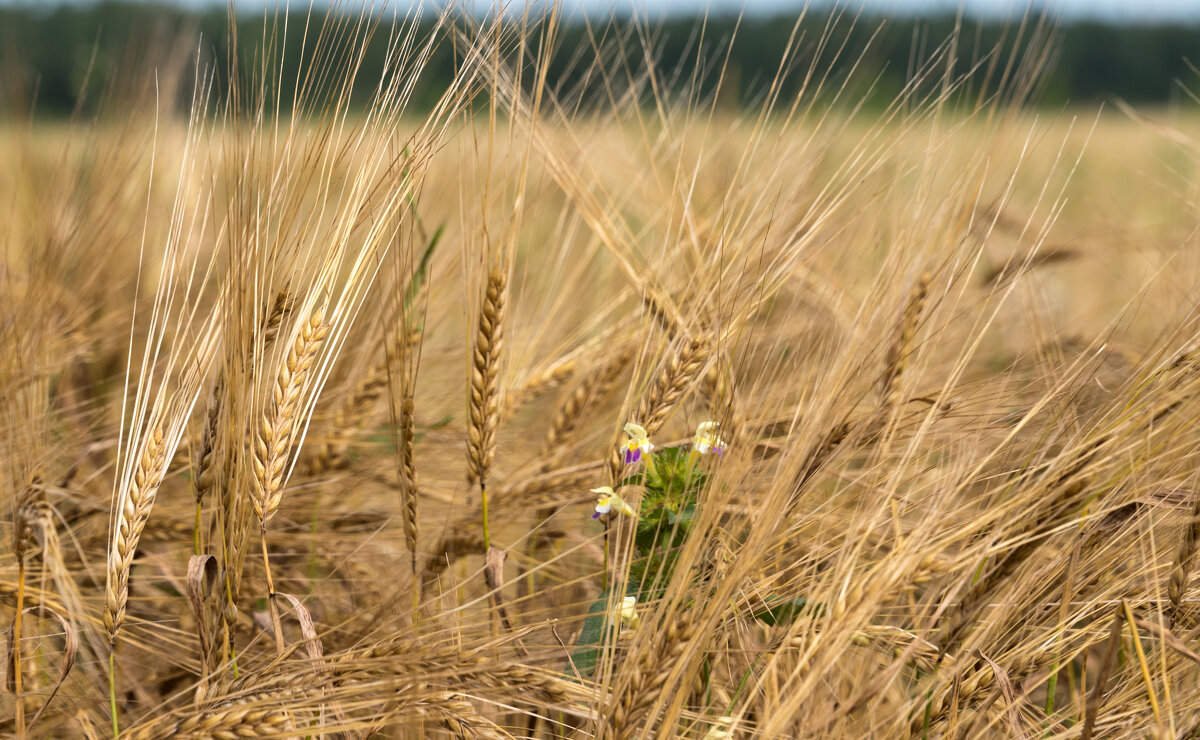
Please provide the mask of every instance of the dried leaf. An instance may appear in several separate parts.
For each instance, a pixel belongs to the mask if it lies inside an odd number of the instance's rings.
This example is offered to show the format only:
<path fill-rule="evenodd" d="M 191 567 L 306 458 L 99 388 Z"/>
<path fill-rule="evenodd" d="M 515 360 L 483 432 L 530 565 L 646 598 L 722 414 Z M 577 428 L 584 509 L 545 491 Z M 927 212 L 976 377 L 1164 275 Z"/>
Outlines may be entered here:
<path fill-rule="evenodd" d="M 212 592 L 218 575 L 218 566 L 216 558 L 211 555 L 194 555 L 189 559 L 187 575 L 187 595 L 196 619 L 198 637 L 200 642 L 201 660 L 202 665 L 208 665 L 212 647 L 209 643 L 206 613 L 204 606 L 205 601 Z"/>
<path fill-rule="evenodd" d="M 507 555 L 506 551 L 491 546 L 485 555 L 484 577 L 489 589 L 492 603 L 506 631 L 512 632 L 513 628 L 503 599 L 503 588 L 504 584 L 503 569 Z M 518 655 L 524 656 L 528 655 L 527 651 L 518 643 L 514 643 L 514 647 Z"/>
<path fill-rule="evenodd" d="M 32 730 L 63 684 L 72 669 L 78 653 L 78 634 L 67 618 L 51 607 L 43 605 L 26 608 L 23 613 L 29 613 L 40 608 L 52 614 L 63 627 L 64 643 L 60 665 L 58 678 L 46 700 L 29 722 L 27 729 Z M 12 667 L 12 640 L 10 631 L 9 642 L 9 666 Z"/>
<path fill-rule="evenodd" d="M 308 609 L 295 597 L 285 593 L 277 593 L 277 595 L 287 599 L 293 606 L 296 617 L 301 629 L 301 633 L 305 641 L 305 648 L 309 658 L 315 665 L 323 659 L 323 645 L 316 631 L 315 624 Z"/>
<path fill-rule="evenodd" d="M 986 662 L 991 668 L 995 676 L 996 684 L 1000 690 L 1006 704 L 1007 716 L 1012 736 L 1018 738 L 1028 738 L 1021 724 L 1021 718 L 1019 710 L 1019 698 L 1006 671 L 996 663 L 979 650 L 974 651 L 976 657 Z"/>
<path fill-rule="evenodd" d="M 995 287 L 1000 286 L 1037 267 L 1054 264 L 1074 259 L 1079 256 L 1079 252 L 1071 248 L 1063 246 L 1051 246 L 1042 248 L 1019 257 L 1015 255 L 1003 265 L 993 268 L 983 277 L 984 286 Z"/>
<path fill-rule="evenodd" d="M 1154 622 L 1135 617 L 1135 626 L 1139 629 L 1147 631 L 1162 640 L 1167 646 L 1196 663 L 1200 664 L 1200 655 L 1188 647 L 1184 641 L 1172 632 Z"/>

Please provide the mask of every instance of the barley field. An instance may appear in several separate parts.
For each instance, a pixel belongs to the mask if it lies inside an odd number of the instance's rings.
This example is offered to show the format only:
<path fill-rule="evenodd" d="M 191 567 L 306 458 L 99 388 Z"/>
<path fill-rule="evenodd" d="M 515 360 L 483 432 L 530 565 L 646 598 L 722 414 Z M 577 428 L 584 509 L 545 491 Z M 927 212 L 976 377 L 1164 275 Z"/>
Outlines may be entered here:
<path fill-rule="evenodd" d="M 802 82 L 799 96 L 779 96 L 768 79 L 753 106 L 737 110 L 653 65 L 625 70 L 595 48 L 580 61 L 597 96 L 546 82 L 555 18 L 446 22 L 435 36 L 346 16 L 306 30 L 312 52 L 296 96 L 279 95 L 272 38 L 237 40 L 253 53 L 248 85 L 229 91 L 179 44 L 148 44 L 140 67 L 93 93 L 103 104 L 66 122 L 12 114 L 0 129 L 0 467 L 5 505 L 0 591 L 8 658 L 0 724 L 12 737 L 419 738 L 1183 738 L 1200 736 L 1200 433 L 1200 111 L 1187 99 L 1170 109 L 1026 107 L 1045 57 L 1000 58 L 989 86 L 945 72 L 955 39 L 913 72 L 913 85 L 884 110 L 860 105 L 845 77 L 782 58 L 780 74 Z M 431 110 L 409 101 L 431 48 L 454 43 L 460 71 Z M 390 38 L 391 64 L 364 106 L 348 95 L 364 33 Z"/>

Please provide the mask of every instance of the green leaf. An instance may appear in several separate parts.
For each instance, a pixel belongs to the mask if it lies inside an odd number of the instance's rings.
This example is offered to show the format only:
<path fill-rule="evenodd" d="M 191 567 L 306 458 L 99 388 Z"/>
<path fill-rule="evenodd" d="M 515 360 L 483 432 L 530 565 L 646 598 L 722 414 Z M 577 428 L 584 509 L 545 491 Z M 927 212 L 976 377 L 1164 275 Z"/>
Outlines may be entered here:
<path fill-rule="evenodd" d="M 690 504 L 677 513 L 673 512 L 668 512 L 668 522 L 673 526 L 677 524 L 683 525 L 688 523 L 695 518 L 696 510 L 695 504 Z"/>
<path fill-rule="evenodd" d="M 567 676 L 572 676 L 577 671 L 580 677 L 590 677 L 595 673 L 605 636 L 606 628 L 609 633 L 615 633 L 614 625 L 606 625 L 607 619 L 606 609 L 610 595 L 611 589 L 605 589 L 589 607 L 588 614 L 575 645 L 580 648 L 572 653 L 570 663 L 566 669 Z"/>
<path fill-rule="evenodd" d="M 564 671 L 567 676 L 574 677 L 577 670 L 579 677 L 589 678 L 595 673 L 605 641 L 616 639 L 619 625 L 611 621 L 608 609 L 612 589 L 605 589 L 591 605 L 576 643 L 577 650 L 572 653 L 570 662 Z M 637 586 L 631 582 L 626 589 L 626 595 L 637 596 Z"/>
<path fill-rule="evenodd" d="M 643 485 L 645 481 L 645 476 L 643 472 L 638 472 L 626 476 L 618 481 L 616 488 L 619 490 L 625 486 L 636 485 Z"/>

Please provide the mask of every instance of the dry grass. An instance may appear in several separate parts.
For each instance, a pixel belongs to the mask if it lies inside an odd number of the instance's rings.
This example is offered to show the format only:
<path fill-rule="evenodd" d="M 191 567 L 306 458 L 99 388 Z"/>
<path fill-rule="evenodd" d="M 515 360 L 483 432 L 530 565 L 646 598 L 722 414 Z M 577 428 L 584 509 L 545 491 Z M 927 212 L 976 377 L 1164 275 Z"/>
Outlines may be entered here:
<path fill-rule="evenodd" d="M 953 45 L 940 46 L 907 95 L 885 111 L 856 112 L 853 85 L 784 59 L 783 72 L 809 81 L 794 101 L 767 89 L 754 111 L 735 114 L 660 70 L 613 68 L 603 47 L 587 67 L 611 97 L 589 106 L 545 84 L 547 49 L 511 23 L 457 34 L 462 71 L 431 113 L 417 117 L 407 99 L 435 38 L 342 20 L 322 30 L 308 93 L 278 102 L 267 84 L 218 102 L 202 84 L 184 121 L 157 107 L 151 86 L 132 85 L 100 116 L 68 125 L 9 122 L 0 136 L 6 228 L 0 231 L 0 456 L 12 552 L 0 555 L 0 595 L 13 644 L 0 729 L 33 737 L 664 737 L 1190 737 L 1200 730 L 1200 629 L 1195 572 L 1200 525 L 1200 359 L 1194 295 L 1200 287 L 1196 114 L 1163 114 L 1153 127 L 1117 114 L 1037 117 L 1006 100 L 944 95 L 971 82 L 942 75 Z M 624 423 L 645 425 L 663 461 L 685 459 L 695 506 L 672 511 L 660 560 L 651 562 L 633 519 L 592 520 L 595 487 L 614 483 L 645 520 L 654 513 L 653 481 L 617 454 Z M 348 103 L 359 33 L 392 34 L 392 67 L 365 110 Z M 690 454 L 693 431 L 705 420 L 719 421 L 724 456 Z M 1010 93 L 1034 80 L 1038 59 L 1013 61 Z M 635 593 L 637 621 L 616 614 Z"/>

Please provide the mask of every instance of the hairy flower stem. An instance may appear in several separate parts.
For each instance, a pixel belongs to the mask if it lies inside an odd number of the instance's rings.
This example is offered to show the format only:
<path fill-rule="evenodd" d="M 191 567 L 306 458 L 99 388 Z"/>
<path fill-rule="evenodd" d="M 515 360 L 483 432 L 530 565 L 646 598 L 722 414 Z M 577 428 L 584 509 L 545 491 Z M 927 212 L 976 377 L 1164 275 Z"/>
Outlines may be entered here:
<path fill-rule="evenodd" d="M 610 550 L 610 527 L 608 518 L 605 516 L 604 531 L 604 560 L 603 567 L 602 590 L 607 590 L 609 586 Z"/>

